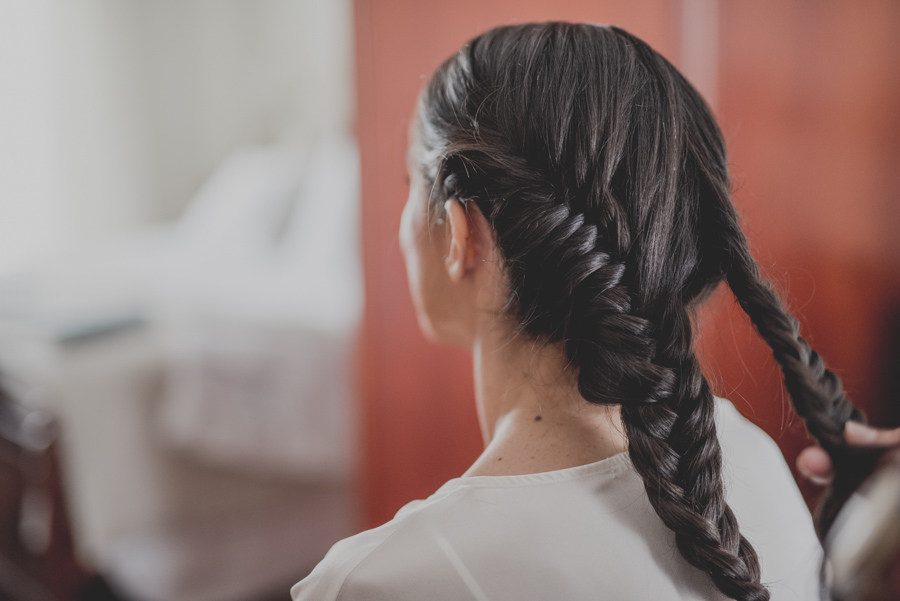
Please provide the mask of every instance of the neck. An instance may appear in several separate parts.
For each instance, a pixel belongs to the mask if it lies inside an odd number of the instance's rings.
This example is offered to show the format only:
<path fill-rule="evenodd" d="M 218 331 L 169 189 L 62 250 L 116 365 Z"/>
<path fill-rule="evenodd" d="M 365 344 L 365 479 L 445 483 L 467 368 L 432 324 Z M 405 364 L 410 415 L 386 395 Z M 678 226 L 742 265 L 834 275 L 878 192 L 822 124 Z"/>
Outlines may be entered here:
<path fill-rule="evenodd" d="M 465 475 L 505 475 L 537 473 L 573 467 L 605 459 L 625 450 L 627 446 L 617 406 L 596 405 L 589 403 L 578 393 L 576 372 L 568 367 L 564 350 L 560 344 L 542 344 L 523 336 L 510 340 L 506 332 L 493 329 L 477 337 L 473 345 L 473 358 L 478 415 L 486 449 Z"/>

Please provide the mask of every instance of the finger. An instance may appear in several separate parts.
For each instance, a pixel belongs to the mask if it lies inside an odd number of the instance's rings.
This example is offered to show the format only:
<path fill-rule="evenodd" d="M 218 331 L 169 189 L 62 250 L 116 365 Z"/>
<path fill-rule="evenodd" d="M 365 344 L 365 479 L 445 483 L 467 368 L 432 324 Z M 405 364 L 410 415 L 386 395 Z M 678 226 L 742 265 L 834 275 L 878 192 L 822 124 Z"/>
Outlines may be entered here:
<path fill-rule="evenodd" d="M 803 476 L 815 484 L 821 486 L 826 486 L 833 480 L 833 466 L 829 456 L 821 447 L 813 446 L 805 449 L 800 453 L 797 459 L 797 468 Z"/>
<path fill-rule="evenodd" d="M 900 445 L 900 428 L 887 430 L 874 428 L 854 421 L 848 421 L 845 426 L 844 433 L 844 437 L 847 443 L 852 445 L 865 446 L 887 447 Z"/>

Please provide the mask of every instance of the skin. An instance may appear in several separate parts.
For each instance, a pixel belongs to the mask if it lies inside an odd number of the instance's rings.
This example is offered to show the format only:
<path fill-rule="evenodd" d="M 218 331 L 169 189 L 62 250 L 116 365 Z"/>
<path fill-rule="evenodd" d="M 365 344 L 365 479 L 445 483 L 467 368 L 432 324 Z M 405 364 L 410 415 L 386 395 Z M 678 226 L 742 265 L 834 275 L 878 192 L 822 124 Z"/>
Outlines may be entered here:
<path fill-rule="evenodd" d="M 878 429 L 853 422 L 848 422 L 845 427 L 844 437 L 848 444 L 860 446 L 868 446 L 885 448 L 900 447 L 900 428 L 890 430 Z M 828 485 L 833 478 L 833 466 L 827 453 L 820 446 L 812 446 L 803 450 L 797 458 L 797 466 L 802 475 L 815 484 L 822 486 Z"/>
<path fill-rule="evenodd" d="M 413 140 L 408 165 L 411 189 L 401 220 L 399 238 L 406 265 L 411 295 L 422 331 L 431 340 L 461 347 L 472 353 L 476 402 L 485 450 L 464 476 L 529 474 L 557 470 L 592 463 L 626 451 L 627 445 L 617 407 L 587 404 L 577 391 L 576 373 L 568 367 L 564 350 L 559 344 L 542 344 L 523 335 L 513 336 L 515 325 L 501 310 L 508 290 L 499 253 L 486 220 L 472 202 L 467 206 L 454 199 L 446 202 L 438 219 L 428 219 L 428 191 L 416 159 L 416 144 Z"/>

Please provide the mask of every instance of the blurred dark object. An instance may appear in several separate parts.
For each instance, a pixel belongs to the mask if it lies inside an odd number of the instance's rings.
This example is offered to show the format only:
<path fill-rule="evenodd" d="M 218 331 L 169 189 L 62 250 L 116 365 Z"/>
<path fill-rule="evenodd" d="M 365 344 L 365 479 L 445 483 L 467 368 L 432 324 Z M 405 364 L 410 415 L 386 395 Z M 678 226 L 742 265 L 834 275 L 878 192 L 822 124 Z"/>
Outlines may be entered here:
<path fill-rule="evenodd" d="M 27 408 L 15 402 L 4 389 L 0 386 L 0 598 L 12 601 L 38 601 L 51 600 L 64 601 L 76 598 L 79 590 L 92 580 L 78 564 L 74 555 L 69 525 L 66 517 L 56 455 L 57 426 L 51 415 L 44 412 Z"/>
<path fill-rule="evenodd" d="M 825 540 L 826 553 L 830 564 L 832 596 L 837 601 L 900 601 L 900 451 L 894 451 L 847 502 L 839 514 Z"/>
<path fill-rule="evenodd" d="M 900 390 L 900 282 L 896 282 L 891 295 L 892 302 L 885 311 L 880 339 L 877 346 L 878 358 L 878 396 L 885 401 L 881 403 L 879 414 L 870 416 L 878 425 L 883 427 L 900 426 L 900 403 L 897 397 Z"/>
<path fill-rule="evenodd" d="M 853 448 L 831 453 L 838 477 L 818 510 L 817 527 L 822 535 L 831 573 L 830 591 L 834 601 L 900 601 L 900 450 L 875 449 Z M 900 305 L 892 304 L 886 311 L 879 343 L 879 380 L 876 384 L 883 399 L 893 398 L 900 383 L 896 366 L 900 365 Z M 898 423 L 897 403 L 882 403 L 875 422 L 882 427 Z"/>

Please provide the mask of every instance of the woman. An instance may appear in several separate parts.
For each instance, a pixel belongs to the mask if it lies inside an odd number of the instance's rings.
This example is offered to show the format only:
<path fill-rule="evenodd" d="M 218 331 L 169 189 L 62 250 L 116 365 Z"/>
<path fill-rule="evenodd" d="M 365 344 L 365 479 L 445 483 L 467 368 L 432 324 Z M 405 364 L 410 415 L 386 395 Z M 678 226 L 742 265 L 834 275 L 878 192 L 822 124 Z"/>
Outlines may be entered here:
<path fill-rule="evenodd" d="M 400 237 L 420 326 L 430 338 L 468 348 L 473 354 L 479 419 L 487 448 L 469 470 L 425 500 L 408 504 L 388 524 L 338 543 L 310 576 L 292 589 L 293 599 L 491 599 L 817 599 L 820 551 L 810 517 L 776 445 L 724 401 L 715 399 L 694 355 L 691 316 L 716 285 L 725 280 L 783 368 L 788 392 L 810 431 L 836 459 L 842 458 L 844 423 L 861 418 L 765 281 L 761 279 L 731 204 L 724 141 L 705 102 L 672 65 L 640 40 L 615 27 L 549 23 L 496 28 L 472 40 L 438 69 L 420 95 L 409 154 L 410 194 L 402 219 Z"/>

